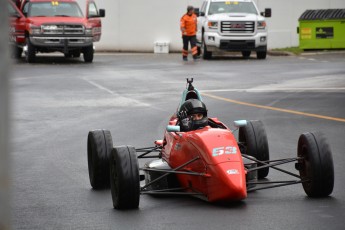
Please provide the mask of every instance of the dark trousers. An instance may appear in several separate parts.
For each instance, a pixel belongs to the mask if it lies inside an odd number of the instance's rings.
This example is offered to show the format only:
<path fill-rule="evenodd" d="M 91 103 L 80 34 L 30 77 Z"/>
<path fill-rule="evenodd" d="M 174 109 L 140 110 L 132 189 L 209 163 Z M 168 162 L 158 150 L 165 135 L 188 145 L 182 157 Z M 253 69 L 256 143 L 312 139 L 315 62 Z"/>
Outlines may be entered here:
<path fill-rule="evenodd" d="M 182 36 L 183 42 L 183 48 L 182 53 L 183 57 L 187 57 L 188 55 L 188 46 L 190 42 L 190 44 L 193 57 L 197 56 L 197 49 L 196 42 L 196 38 L 195 34 L 194 36 L 188 36 L 184 35 Z"/>

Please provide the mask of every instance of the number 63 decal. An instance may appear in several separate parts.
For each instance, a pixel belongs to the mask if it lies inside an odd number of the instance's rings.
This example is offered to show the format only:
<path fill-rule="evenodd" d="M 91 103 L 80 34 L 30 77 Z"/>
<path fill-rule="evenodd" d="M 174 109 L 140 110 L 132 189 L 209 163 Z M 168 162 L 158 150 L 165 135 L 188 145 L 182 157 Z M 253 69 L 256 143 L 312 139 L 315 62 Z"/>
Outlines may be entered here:
<path fill-rule="evenodd" d="M 214 148 L 212 152 L 212 156 L 219 156 L 225 154 L 236 154 L 237 152 L 237 148 L 235 147 L 230 146 L 226 146 L 224 147 L 220 147 Z"/>

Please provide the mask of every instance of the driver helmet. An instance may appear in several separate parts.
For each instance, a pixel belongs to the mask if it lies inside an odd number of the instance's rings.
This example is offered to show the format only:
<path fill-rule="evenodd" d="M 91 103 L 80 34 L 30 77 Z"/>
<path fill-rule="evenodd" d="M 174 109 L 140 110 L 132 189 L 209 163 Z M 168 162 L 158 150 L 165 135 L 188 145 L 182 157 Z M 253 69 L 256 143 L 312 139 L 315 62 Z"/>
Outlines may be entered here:
<path fill-rule="evenodd" d="M 187 131 L 196 130 L 204 127 L 208 125 L 207 109 L 206 108 L 205 104 L 201 101 L 197 99 L 189 99 L 182 104 L 178 112 L 178 114 L 180 122 L 181 131 Z"/>

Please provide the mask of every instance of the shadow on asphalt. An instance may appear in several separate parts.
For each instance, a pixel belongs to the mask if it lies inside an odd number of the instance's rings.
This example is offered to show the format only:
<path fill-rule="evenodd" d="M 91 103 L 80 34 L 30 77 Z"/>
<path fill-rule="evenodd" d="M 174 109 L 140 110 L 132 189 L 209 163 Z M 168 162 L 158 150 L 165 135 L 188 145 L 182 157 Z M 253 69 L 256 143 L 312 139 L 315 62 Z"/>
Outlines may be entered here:
<path fill-rule="evenodd" d="M 68 65 L 73 64 L 93 64 L 91 63 L 85 63 L 83 58 L 82 56 L 78 58 L 65 58 L 63 55 L 59 56 L 56 55 L 52 56 L 36 56 L 36 59 L 34 63 L 30 63 L 31 64 L 35 65 L 44 64 L 64 64 Z M 19 64 L 30 64 L 28 63 L 27 63 L 24 57 L 20 58 L 22 59 L 12 59 L 14 63 Z"/>

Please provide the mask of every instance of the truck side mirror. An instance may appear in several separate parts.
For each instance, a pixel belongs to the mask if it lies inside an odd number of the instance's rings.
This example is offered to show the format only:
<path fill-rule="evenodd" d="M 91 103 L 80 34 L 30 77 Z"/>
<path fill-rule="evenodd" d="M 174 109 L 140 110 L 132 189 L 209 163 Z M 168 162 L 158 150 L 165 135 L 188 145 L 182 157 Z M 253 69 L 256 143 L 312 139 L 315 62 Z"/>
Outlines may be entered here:
<path fill-rule="evenodd" d="M 198 18 L 200 15 L 200 13 L 199 8 L 194 8 L 194 12 Z"/>
<path fill-rule="evenodd" d="M 99 17 L 105 17 L 105 9 L 99 9 Z"/>
<path fill-rule="evenodd" d="M 265 8 L 265 11 L 263 16 L 266 17 L 271 17 L 272 11 L 271 13 L 271 8 Z"/>

